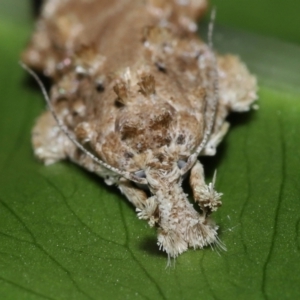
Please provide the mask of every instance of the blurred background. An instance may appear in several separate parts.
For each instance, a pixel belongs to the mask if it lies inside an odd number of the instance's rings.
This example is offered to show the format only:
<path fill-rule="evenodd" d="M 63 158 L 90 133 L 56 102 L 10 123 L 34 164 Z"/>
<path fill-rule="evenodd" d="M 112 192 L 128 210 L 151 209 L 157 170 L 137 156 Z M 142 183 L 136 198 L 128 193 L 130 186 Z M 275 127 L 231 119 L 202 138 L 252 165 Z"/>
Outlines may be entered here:
<path fill-rule="evenodd" d="M 217 19 L 215 23 L 241 29 L 248 31 L 278 38 L 285 41 L 296 43 L 300 43 L 300 20 L 299 16 L 300 8 L 300 1 L 294 0 L 244 0 L 211 0 L 209 4 L 216 6 L 217 10 Z M 25 0 L 21 1 L 7 0 L 0 0 L 0 18 L 16 20 L 21 23 L 28 21 L 29 16 L 37 13 L 39 4 L 43 1 L 39 0 Z M 23 12 L 28 10 L 28 14 Z"/>

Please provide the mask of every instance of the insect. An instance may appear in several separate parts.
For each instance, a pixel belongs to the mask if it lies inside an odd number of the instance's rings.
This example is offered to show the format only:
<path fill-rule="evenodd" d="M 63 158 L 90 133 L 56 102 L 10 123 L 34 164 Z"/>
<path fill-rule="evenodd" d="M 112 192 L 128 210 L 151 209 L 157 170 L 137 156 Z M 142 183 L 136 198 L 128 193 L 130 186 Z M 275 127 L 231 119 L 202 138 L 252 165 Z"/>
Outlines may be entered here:
<path fill-rule="evenodd" d="M 149 225 L 157 228 L 158 246 L 173 259 L 190 247 L 195 249 L 219 242 L 217 234 L 218 227 L 209 216 L 221 205 L 221 194 L 214 190 L 215 179 L 207 185 L 205 181 L 203 167 L 197 157 L 201 155 L 214 155 L 229 126 L 226 117 L 232 111 L 244 112 L 249 110 L 256 97 L 256 80 L 237 57 L 230 55 L 220 56 L 215 54 L 211 47 L 200 40 L 196 33 L 197 28 L 196 21 L 206 10 L 207 4 L 205 0 L 143 0 L 71 0 L 53 0 L 45 2 L 33 36 L 22 57 L 25 64 L 51 78 L 53 84 L 48 99 L 50 110 L 44 112 L 38 119 L 32 133 L 32 141 L 35 155 L 47 165 L 67 158 L 102 177 L 108 185 L 117 185 L 120 190 L 135 207 L 139 218 L 148 221 Z M 197 212 L 189 201 L 181 185 L 184 177 L 188 177 L 194 200 L 200 207 L 201 213 Z"/>

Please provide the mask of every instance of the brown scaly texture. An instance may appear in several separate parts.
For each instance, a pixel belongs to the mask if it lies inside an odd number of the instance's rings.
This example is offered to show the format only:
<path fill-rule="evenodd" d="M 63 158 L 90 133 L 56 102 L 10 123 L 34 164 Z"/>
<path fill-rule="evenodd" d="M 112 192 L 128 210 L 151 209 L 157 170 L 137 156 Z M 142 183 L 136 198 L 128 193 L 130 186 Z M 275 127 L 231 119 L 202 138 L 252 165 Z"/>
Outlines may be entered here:
<path fill-rule="evenodd" d="M 206 10 L 206 0 L 177 1 L 173 0 L 52 0 L 46 2 L 29 46 L 23 54 L 23 61 L 31 67 L 52 78 L 51 101 L 59 117 L 89 151 L 113 167 L 143 179 L 144 185 L 135 185 L 119 174 L 101 166 L 81 151 L 62 133 L 49 112 L 45 112 L 39 119 L 33 131 L 33 144 L 36 156 L 48 164 L 68 157 L 75 162 L 105 178 L 106 184 L 117 184 L 121 190 L 136 207 L 140 218 L 148 220 L 149 224 L 158 227 L 158 244 L 171 257 L 175 257 L 189 247 L 200 248 L 217 241 L 217 226 L 207 217 L 220 206 L 220 194 L 214 191 L 214 183 L 205 185 L 203 169 L 199 161 L 192 161 L 190 181 L 195 200 L 200 206 L 202 213 L 198 214 L 189 202 L 181 187 L 184 169 L 188 160 L 203 141 L 200 155 L 214 155 L 217 146 L 227 132 L 228 124 L 225 119 L 230 111 L 247 111 L 256 97 L 256 81 L 237 57 L 231 55 L 215 57 L 210 48 L 194 34 L 197 28 L 195 21 Z M 151 195 L 149 199 L 143 188 L 149 188 Z"/>

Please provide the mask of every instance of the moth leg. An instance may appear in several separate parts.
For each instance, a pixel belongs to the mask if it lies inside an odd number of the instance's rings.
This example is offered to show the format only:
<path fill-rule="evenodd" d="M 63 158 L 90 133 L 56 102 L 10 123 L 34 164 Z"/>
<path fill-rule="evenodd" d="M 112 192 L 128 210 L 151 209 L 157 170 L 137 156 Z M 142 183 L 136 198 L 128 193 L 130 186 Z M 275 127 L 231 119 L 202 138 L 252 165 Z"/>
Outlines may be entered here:
<path fill-rule="evenodd" d="M 199 205 L 201 209 L 205 215 L 217 210 L 220 205 L 222 204 L 220 200 L 222 194 L 215 191 L 214 187 L 215 181 L 215 174 L 212 182 L 207 185 L 204 180 L 204 172 L 202 164 L 198 160 L 191 170 L 190 179 L 190 185 L 192 189 L 194 198 Z"/>
<path fill-rule="evenodd" d="M 148 220 L 148 224 L 152 227 L 158 222 L 158 204 L 155 197 L 148 197 L 145 191 L 135 186 L 127 179 L 121 178 L 118 184 L 118 187 L 121 191 L 127 198 L 136 208 L 137 214 L 140 219 Z"/>
<path fill-rule="evenodd" d="M 223 139 L 224 137 L 227 133 L 230 126 L 230 124 L 229 123 L 225 121 L 217 130 L 213 132 L 204 149 L 202 150 L 201 155 L 203 155 L 212 156 L 216 154 L 216 149 L 217 147 Z"/>
<path fill-rule="evenodd" d="M 37 158 L 44 162 L 44 164 L 49 165 L 58 161 L 66 158 L 70 148 L 75 148 L 70 141 L 61 130 L 58 126 L 56 122 L 50 112 L 46 111 L 39 117 L 33 129 L 32 134 L 32 144 L 34 149 L 34 153 Z"/>

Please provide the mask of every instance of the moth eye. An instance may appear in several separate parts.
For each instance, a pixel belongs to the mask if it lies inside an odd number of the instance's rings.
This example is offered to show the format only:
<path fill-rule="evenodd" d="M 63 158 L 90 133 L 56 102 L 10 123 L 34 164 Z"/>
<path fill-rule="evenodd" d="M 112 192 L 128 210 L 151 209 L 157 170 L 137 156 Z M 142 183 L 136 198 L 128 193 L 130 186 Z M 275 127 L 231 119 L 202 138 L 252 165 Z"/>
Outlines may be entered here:
<path fill-rule="evenodd" d="M 75 71 L 75 72 L 78 76 L 82 77 L 87 75 L 87 70 L 83 67 L 79 65 L 80 66 L 76 66 Z"/>
<path fill-rule="evenodd" d="M 165 64 L 161 62 L 156 62 L 155 64 L 158 70 L 159 71 L 163 73 L 166 73 L 167 72 Z"/>
<path fill-rule="evenodd" d="M 97 91 L 99 92 L 103 92 L 105 88 L 105 78 L 102 76 L 98 77 L 95 81 L 95 86 Z"/>
<path fill-rule="evenodd" d="M 104 90 L 104 84 L 101 82 L 96 82 L 95 85 L 97 91 L 99 92 L 103 92 Z"/>
<path fill-rule="evenodd" d="M 177 163 L 179 169 L 181 169 L 188 163 L 186 161 L 182 160 L 178 160 Z"/>
<path fill-rule="evenodd" d="M 136 172 L 135 171 L 134 175 L 140 178 L 146 178 L 146 175 L 144 170 L 140 170 Z"/>

